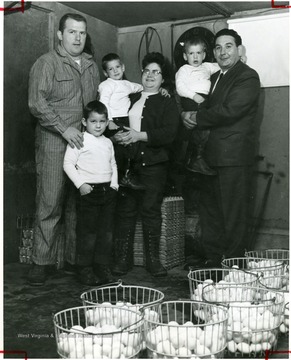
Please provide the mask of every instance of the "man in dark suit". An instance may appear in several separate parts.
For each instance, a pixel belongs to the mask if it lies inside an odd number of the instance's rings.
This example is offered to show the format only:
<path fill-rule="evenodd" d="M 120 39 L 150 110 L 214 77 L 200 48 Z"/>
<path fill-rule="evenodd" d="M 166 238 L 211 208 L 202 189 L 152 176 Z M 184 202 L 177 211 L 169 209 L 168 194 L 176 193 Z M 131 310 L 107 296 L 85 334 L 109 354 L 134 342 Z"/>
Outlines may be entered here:
<path fill-rule="evenodd" d="M 208 164 L 217 172 L 217 176 L 209 176 L 201 175 L 201 189 L 199 203 L 199 211 L 202 233 L 202 242 L 205 254 L 205 258 L 202 266 L 209 267 L 220 265 L 222 257 L 239 257 L 244 255 L 244 250 L 246 246 L 248 225 L 250 191 L 251 177 L 253 170 L 255 140 L 254 135 L 254 123 L 257 110 L 260 90 L 260 82 L 258 74 L 241 60 L 242 52 L 242 39 L 234 30 L 224 29 L 217 33 L 214 39 L 214 55 L 221 69 L 211 77 L 212 87 L 207 105 L 194 112 L 181 113 L 184 125 L 187 129 L 193 129 L 196 125 L 199 130 L 210 130 L 209 138 L 205 148 L 205 158 Z"/>

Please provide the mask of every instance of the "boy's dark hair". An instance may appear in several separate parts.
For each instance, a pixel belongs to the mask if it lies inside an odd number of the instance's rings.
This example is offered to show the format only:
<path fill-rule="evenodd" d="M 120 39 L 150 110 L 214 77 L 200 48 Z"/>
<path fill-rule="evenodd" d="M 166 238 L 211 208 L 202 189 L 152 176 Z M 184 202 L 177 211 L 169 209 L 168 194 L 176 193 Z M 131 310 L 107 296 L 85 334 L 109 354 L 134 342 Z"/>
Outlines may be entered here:
<path fill-rule="evenodd" d="M 106 106 L 101 102 L 97 100 L 96 100 L 89 102 L 85 107 L 83 111 L 83 115 L 85 119 L 86 120 L 87 120 L 92 112 L 95 112 L 101 115 L 105 115 L 107 119 L 108 117 L 108 111 Z"/>
<path fill-rule="evenodd" d="M 189 38 L 184 41 L 183 51 L 186 55 L 187 48 L 190 46 L 195 45 L 200 45 L 204 48 L 203 49 L 205 53 L 207 50 L 207 45 L 205 41 L 201 37 L 195 36 L 190 38 Z"/>
<path fill-rule="evenodd" d="M 60 30 L 62 34 L 64 31 L 67 19 L 72 19 L 79 22 L 84 22 L 86 25 L 86 29 L 87 27 L 87 21 L 85 17 L 79 14 L 70 13 L 66 13 L 68 14 L 63 15 L 59 22 L 59 32 Z"/>
<path fill-rule="evenodd" d="M 115 60 L 119 60 L 121 63 L 121 60 L 119 56 L 120 55 L 118 55 L 114 53 L 110 53 L 106 55 L 102 58 L 102 67 L 105 72 L 107 70 L 107 66 L 108 62 Z"/>
<path fill-rule="evenodd" d="M 215 35 L 214 40 L 214 46 L 215 48 L 217 38 L 224 35 L 228 36 L 232 36 L 234 39 L 237 47 L 241 45 L 242 45 L 242 40 L 240 36 L 236 31 L 231 29 L 226 28 L 221 30 Z"/>

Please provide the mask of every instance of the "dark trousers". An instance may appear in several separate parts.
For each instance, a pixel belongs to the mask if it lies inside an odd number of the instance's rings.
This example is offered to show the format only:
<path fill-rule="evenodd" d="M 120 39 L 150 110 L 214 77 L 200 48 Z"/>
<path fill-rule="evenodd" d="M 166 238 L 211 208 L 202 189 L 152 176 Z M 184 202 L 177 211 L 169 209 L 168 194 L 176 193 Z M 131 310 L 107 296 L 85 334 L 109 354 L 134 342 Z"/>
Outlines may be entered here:
<path fill-rule="evenodd" d="M 115 157 L 118 169 L 119 175 L 122 176 L 129 166 L 129 159 L 136 165 L 138 158 L 138 143 L 134 143 L 127 146 L 119 145 L 121 144 L 114 143 Z M 126 129 L 122 130 L 124 126 L 129 127 L 129 120 L 128 116 L 124 117 L 113 118 L 113 122 L 121 128 L 117 130 L 106 130 L 105 136 L 110 137 L 116 133 L 121 130 L 126 131 Z"/>
<path fill-rule="evenodd" d="M 89 184 L 94 187 L 92 192 L 83 196 L 79 195 L 77 199 L 77 264 L 81 266 L 91 266 L 95 263 L 109 265 L 112 261 L 113 242 L 112 238 L 113 228 L 114 214 L 116 203 L 116 199 L 117 193 L 114 189 L 110 188 L 110 183 L 104 183 L 102 184 Z"/>
<path fill-rule="evenodd" d="M 118 236 L 119 229 L 134 229 L 136 224 L 137 216 L 139 211 L 142 219 L 143 228 L 151 231 L 158 235 L 161 233 L 161 225 L 162 219 L 161 214 L 161 210 L 167 175 L 167 170 L 168 162 L 156 165 L 141 167 L 139 174 L 140 178 L 146 189 L 143 191 L 138 191 L 125 188 L 120 188 L 118 195 L 117 210 L 117 227 L 116 232 Z"/>
<path fill-rule="evenodd" d="M 196 156 L 198 152 L 200 156 L 200 154 L 206 144 L 208 140 L 209 134 L 209 130 L 199 130 L 195 127 L 191 132 L 191 133 L 189 137 L 189 142 L 188 147 L 186 153 L 186 160 L 193 155 L 194 156 Z M 183 109 L 183 111 L 198 111 L 199 107 L 199 104 L 198 104 L 193 100 L 187 98 L 181 97 L 181 105 Z M 206 97 L 206 95 L 200 94 L 201 96 Z"/>
<path fill-rule="evenodd" d="M 217 176 L 201 176 L 199 205 L 198 209 L 200 217 L 202 234 L 202 242 L 205 252 L 206 258 L 211 259 L 220 260 L 223 255 L 227 258 L 244 256 L 244 252 L 247 242 L 250 207 L 250 188 L 253 168 L 246 166 L 242 167 L 238 166 L 236 167 L 214 167 L 217 172 Z"/>

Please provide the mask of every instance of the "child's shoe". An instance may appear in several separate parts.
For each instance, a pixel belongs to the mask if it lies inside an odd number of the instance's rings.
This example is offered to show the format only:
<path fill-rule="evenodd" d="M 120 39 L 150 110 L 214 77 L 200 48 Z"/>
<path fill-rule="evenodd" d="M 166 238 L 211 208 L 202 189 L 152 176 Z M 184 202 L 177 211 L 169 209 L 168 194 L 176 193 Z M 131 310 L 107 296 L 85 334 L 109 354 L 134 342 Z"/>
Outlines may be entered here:
<path fill-rule="evenodd" d="M 146 187 L 138 181 L 136 176 L 132 173 L 129 171 L 127 171 L 123 178 L 121 180 L 119 184 L 120 186 L 130 188 L 134 190 L 145 190 Z"/>
<path fill-rule="evenodd" d="M 79 267 L 78 272 L 78 277 L 80 282 L 85 285 L 94 286 L 100 284 L 100 280 L 96 276 L 93 271 L 93 268 L 91 267 Z"/>
<path fill-rule="evenodd" d="M 95 263 L 94 266 L 94 272 L 96 276 L 100 279 L 100 283 L 103 284 L 111 283 L 116 281 L 114 278 L 108 265 L 103 264 L 99 264 Z"/>

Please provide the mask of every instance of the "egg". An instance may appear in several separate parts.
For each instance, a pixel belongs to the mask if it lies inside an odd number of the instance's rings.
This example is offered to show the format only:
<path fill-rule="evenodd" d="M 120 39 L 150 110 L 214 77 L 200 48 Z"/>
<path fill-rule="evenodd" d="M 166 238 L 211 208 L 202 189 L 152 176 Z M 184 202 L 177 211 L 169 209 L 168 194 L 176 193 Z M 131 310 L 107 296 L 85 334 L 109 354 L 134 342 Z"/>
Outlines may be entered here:
<path fill-rule="evenodd" d="M 227 343 L 227 348 L 230 352 L 235 353 L 237 349 L 237 344 L 232 340 L 228 342 Z"/>
<path fill-rule="evenodd" d="M 262 348 L 265 352 L 265 350 L 269 350 L 273 347 L 272 346 L 269 342 L 264 342 L 260 345 L 262 345 Z"/>
<path fill-rule="evenodd" d="M 237 345 L 237 350 L 244 354 L 249 354 L 251 352 L 250 347 L 250 345 L 245 342 L 242 342 Z"/>
<path fill-rule="evenodd" d="M 209 349 L 203 345 L 198 343 L 195 350 L 195 354 L 200 355 L 210 355 L 211 353 Z"/>
<path fill-rule="evenodd" d="M 186 347 L 181 347 L 177 349 L 176 354 L 176 355 L 185 357 L 186 356 L 190 356 L 192 354 L 190 350 Z"/>
<path fill-rule="evenodd" d="M 166 341 L 159 342 L 157 346 L 157 352 L 160 353 L 168 355 L 176 355 L 176 351 L 173 345 L 172 344 L 169 340 L 164 340 Z"/>
<path fill-rule="evenodd" d="M 135 355 L 136 352 L 134 348 L 130 346 L 125 346 L 127 347 L 124 347 L 122 352 L 125 357 L 125 358 L 129 358 Z"/>
<path fill-rule="evenodd" d="M 258 352 L 262 351 L 262 345 L 258 343 L 252 343 L 250 347 L 251 352 L 257 353 Z"/>

